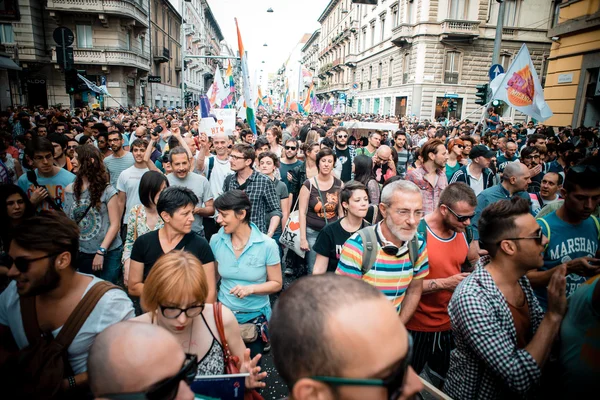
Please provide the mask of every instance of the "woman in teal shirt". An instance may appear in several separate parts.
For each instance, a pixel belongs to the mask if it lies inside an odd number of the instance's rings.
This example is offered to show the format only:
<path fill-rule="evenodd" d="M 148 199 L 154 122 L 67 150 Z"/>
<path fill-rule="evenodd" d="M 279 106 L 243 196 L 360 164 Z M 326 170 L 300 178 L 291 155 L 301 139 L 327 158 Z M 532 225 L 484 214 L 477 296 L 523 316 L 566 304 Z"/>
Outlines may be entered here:
<path fill-rule="evenodd" d="M 217 222 L 221 225 L 221 230 L 211 238 L 210 244 L 216 259 L 217 269 L 221 282 L 217 299 L 233 312 L 242 328 L 251 328 L 245 338 L 247 347 L 251 349 L 252 357 L 264 350 L 265 343 L 268 342 L 266 324 L 271 315 L 269 294 L 280 292 L 282 285 L 282 278 L 278 245 L 273 239 L 261 232 L 250 220 L 251 204 L 246 194 L 240 190 L 232 190 L 224 193 L 216 199 L 214 205 L 218 212 Z M 242 324 L 253 324 L 256 328 L 256 332 L 251 331 L 252 326 Z M 258 337 L 251 339 L 253 332 Z"/>

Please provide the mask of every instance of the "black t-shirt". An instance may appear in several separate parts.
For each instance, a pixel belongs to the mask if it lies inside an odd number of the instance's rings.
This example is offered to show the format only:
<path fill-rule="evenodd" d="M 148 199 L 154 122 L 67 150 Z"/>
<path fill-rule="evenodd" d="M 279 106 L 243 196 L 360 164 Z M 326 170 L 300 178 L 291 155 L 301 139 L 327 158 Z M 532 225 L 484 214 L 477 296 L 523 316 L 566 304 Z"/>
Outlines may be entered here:
<path fill-rule="evenodd" d="M 144 264 L 144 281 L 155 263 L 164 253 L 159 240 L 158 229 L 147 233 L 139 237 L 134 243 L 131 254 L 131 260 Z M 204 264 L 210 263 L 216 261 L 209 244 L 205 239 L 192 231 L 184 236 L 182 240 L 177 245 L 174 250 L 184 250 L 194 255 Z"/>
<path fill-rule="evenodd" d="M 336 270 L 343 245 L 347 239 L 351 237 L 356 232 L 347 232 L 341 225 L 342 219 L 329 224 L 321 230 L 313 248 L 315 252 L 329 258 L 327 272 L 334 272 Z M 363 221 L 360 229 L 369 225 Z"/>
<path fill-rule="evenodd" d="M 340 179 L 345 183 L 351 180 L 352 172 L 352 166 L 349 147 L 345 147 L 347 148 L 343 150 L 336 148 L 336 155 L 338 159 L 342 165 L 342 170 Z"/>

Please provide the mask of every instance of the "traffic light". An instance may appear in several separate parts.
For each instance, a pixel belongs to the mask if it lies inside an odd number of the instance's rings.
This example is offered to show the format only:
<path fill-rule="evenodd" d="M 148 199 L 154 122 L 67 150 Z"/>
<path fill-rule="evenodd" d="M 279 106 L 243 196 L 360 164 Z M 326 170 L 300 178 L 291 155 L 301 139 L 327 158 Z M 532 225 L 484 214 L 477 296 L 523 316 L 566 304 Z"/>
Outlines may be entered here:
<path fill-rule="evenodd" d="M 475 104 L 479 105 L 483 105 L 487 104 L 488 90 L 488 84 L 483 84 L 485 85 L 477 85 L 476 88 L 477 91 L 475 95 L 476 95 L 477 99 L 476 98 Z"/>
<path fill-rule="evenodd" d="M 453 100 L 449 100 L 448 103 L 448 111 L 451 112 L 456 111 L 456 102 Z"/>
<path fill-rule="evenodd" d="M 349 98 L 351 99 L 348 99 L 347 104 L 347 105 L 350 109 L 353 105 L 353 98 Z"/>
<path fill-rule="evenodd" d="M 78 71 L 75 69 L 69 69 L 65 70 L 65 86 L 67 94 L 74 94 L 77 90 L 79 85 L 78 80 L 78 75 L 77 77 Z"/>

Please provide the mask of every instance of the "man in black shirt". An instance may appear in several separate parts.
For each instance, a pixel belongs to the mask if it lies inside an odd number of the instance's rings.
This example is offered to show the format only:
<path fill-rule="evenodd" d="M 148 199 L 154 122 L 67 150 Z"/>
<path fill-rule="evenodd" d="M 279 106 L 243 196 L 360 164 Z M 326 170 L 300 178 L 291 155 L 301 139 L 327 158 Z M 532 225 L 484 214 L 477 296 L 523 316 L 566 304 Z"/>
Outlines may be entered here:
<path fill-rule="evenodd" d="M 352 167 L 354 158 L 357 155 L 354 146 L 348 145 L 348 141 L 349 135 L 345 127 L 339 127 L 334 131 L 335 145 L 333 150 L 342 165 L 342 170 L 340 178 L 344 183 L 350 181 L 353 177 Z"/>

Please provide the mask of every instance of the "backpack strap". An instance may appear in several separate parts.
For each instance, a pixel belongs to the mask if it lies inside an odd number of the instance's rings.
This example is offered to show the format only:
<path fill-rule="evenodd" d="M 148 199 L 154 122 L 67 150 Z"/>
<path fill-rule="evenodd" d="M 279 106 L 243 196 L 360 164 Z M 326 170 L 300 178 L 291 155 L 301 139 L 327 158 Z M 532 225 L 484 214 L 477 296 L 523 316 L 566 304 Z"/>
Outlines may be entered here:
<path fill-rule="evenodd" d="M 119 287 L 106 281 L 101 281 L 97 283 L 89 290 L 78 304 L 65 323 L 55 340 L 62 348 L 67 348 L 71 343 L 95 307 L 98 302 L 107 291 L 113 289 L 120 289 Z"/>
<path fill-rule="evenodd" d="M 598 218 L 593 215 L 590 215 L 594 222 L 596 226 L 598 233 L 598 238 L 600 241 L 600 223 L 598 219 Z"/>
<path fill-rule="evenodd" d="M 210 156 L 208 160 L 208 167 L 207 180 L 211 180 L 210 179 L 215 162 L 214 160 L 214 156 Z"/>
<path fill-rule="evenodd" d="M 416 233 L 407 244 L 409 255 L 410 260 L 412 265 L 413 265 L 413 269 L 417 264 L 419 255 L 419 246 L 418 233 Z"/>
<path fill-rule="evenodd" d="M 362 259 L 361 271 L 363 275 L 369 272 L 376 260 L 377 254 L 377 238 L 374 226 L 369 226 L 357 231 L 362 241 L 363 246 Z"/>

